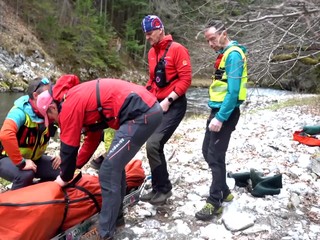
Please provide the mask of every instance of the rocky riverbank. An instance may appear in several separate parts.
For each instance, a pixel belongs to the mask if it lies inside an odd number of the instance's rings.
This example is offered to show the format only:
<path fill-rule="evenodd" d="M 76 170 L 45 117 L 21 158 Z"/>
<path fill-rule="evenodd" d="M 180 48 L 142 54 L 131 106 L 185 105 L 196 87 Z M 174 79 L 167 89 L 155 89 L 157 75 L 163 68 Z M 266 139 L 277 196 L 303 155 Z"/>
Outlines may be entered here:
<path fill-rule="evenodd" d="M 283 187 L 279 195 L 269 196 L 262 198 L 253 197 L 245 188 L 235 187 L 234 179 L 228 178 L 228 183 L 235 197 L 232 203 L 225 204 L 225 210 L 221 217 L 209 222 L 202 222 L 195 219 L 194 215 L 203 205 L 209 189 L 211 175 L 201 153 L 201 147 L 205 123 L 205 117 L 189 118 L 181 124 L 166 148 L 166 156 L 171 159 L 168 162 L 170 174 L 174 186 L 173 195 L 165 206 L 155 207 L 147 203 L 142 202 L 128 210 L 126 227 L 120 230 L 116 239 L 170 239 L 174 240 L 231 239 L 243 240 L 254 239 L 280 239 L 287 240 L 308 239 L 316 240 L 320 239 L 320 199 L 319 195 L 320 185 L 319 176 L 312 172 L 310 167 L 312 156 L 320 151 L 318 147 L 314 148 L 299 144 L 292 140 L 292 133 L 305 125 L 314 125 L 320 123 L 319 111 L 306 106 L 294 106 L 282 107 L 282 99 L 293 98 L 298 103 L 302 99 L 298 96 L 269 99 L 265 98 L 253 99 L 244 110 L 236 130 L 233 134 L 227 157 L 227 171 L 235 173 L 249 171 L 253 168 L 269 176 L 281 173 Z M 144 162 L 147 174 L 149 169 L 143 151 L 140 156 Z"/>
<path fill-rule="evenodd" d="M 314 107 L 298 103 L 306 101 L 311 103 L 318 100 L 305 100 L 312 96 L 294 94 L 289 96 L 259 97 L 250 99 L 242 110 L 242 114 L 237 129 L 233 134 L 227 155 L 227 171 L 234 173 L 246 172 L 252 169 L 263 172 L 265 176 L 272 176 L 276 174 L 282 174 L 282 187 L 280 194 L 261 198 L 254 197 L 246 188 L 237 187 L 233 178 L 228 178 L 228 184 L 235 196 L 234 200 L 230 203 L 225 203 L 224 213 L 220 217 L 208 222 L 197 221 L 194 216 L 195 212 L 202 208 L 208 193 L 211 175 L 201 153 L 201 148 L 206 120 L 204 116 L 189 117 L 183 121 L 166 147 L 166 153 L 170 175 L 173 185 L 173 195 L 165 205 L 156 207 L 146 203 L 140 202 L 135 206 L 128 209 L 126 215 L 126 226 L 118 231 L 115 239 L 136 239 L 145 240 L 149 239 L 188 240 L 226 239 L 247 240 L 251 239 L 314 240 L 320 239 L 320 177 L 311 170 L 311 158 L 319 152 L 319 148 L 302 145 L 292 140 L 293 132 L 305 125 L 320 125 L 320 114 L 316 103 Z M 143 166 L 148 176 L 149 168 L 143 147 L 136 157 L 143 160 Z M 52 142 L 49 149 L 53 153 L 58 153 L 59 143 Z M 84 171 L 91 174 L 97 174 L 94 170 L 87 167 Z M 102 144 L 95 155 L 96 157 L 103 152 Z M 291 98 L 291 103 L 286 102 Z"/>

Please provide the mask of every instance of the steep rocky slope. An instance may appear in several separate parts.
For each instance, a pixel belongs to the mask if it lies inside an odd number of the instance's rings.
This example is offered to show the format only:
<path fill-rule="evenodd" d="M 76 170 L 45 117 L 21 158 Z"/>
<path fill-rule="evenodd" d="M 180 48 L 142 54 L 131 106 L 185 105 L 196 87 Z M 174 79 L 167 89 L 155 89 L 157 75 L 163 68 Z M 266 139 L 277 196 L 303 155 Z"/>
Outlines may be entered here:
<path fill-rule="evenodd" d="M 30 79 L 39 76 L 46 76 L 52 78 L 54 78 L 62 73 L 55 65 L 54 60 L 45 52 L 44 48 L 38 40 L 31 29 L 20 19 L 19 15 L 14 9 L 7 5 L 4 0 L 0 0 L 0 91 L 23 91 L 26 87 Z"/>

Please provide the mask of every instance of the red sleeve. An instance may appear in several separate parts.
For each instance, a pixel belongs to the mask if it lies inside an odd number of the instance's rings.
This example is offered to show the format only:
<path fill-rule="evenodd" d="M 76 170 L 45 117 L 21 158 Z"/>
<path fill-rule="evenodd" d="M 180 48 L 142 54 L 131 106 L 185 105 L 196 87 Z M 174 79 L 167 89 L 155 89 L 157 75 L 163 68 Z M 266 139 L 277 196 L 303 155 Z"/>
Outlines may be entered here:
<path fill-rule="evenodd" d="M 148 64 L 149 74 L 149 78 L 146 84 L 146 87 L 149 91 L 148 87 L 150 87 L 152 85 L 154 77 L 154 70 L 157 60 L 153 61 L 151 59 L 152 57 L 156 58 L 156 56 L 154 52 L 154 50 L 155 49 L 151 48 L 148 53 Z"/>
<path fill-rule="evenodd" d="M 85 107 L 81 106 L 82 103 L 75 101 L 71 98 L 72 99 L 69 99 L 65 102 L 59 115 L 59 126 L 61 130 L 60 137 L 61 142 L 63 142 L 69 146 L 75 147 L 79 147 L 80 145 L 81 134 L 83 123 Z"/>
<path fill-rule="evenodd" d="M 180 96 L 186 93 L 191 84 L 192 76 L 192 70 L 190 58 L 189 54 L 187 49 L 181 45 L 177 45 L 179 46 L 174 50 L 176 55 L 174 59 L 177 73 L 178 73 L 179 79 L 175 84 L 174 92 L 178 94 Z"/>
<path fill-rule="evenodd" d="M 5 151 L 9 157 L 13 162 L 15 165 L 20 163 L 23 158 L 23 157 L 20 152 L 18 141 L 16 136 L 18 131 L 18 127 L 14 121 L 10 119 L 6 119 L 4 122 L 0 132 L 0 140 L 3 147 Z"/>
<path fill-rule="evenodd" d="M 101 138 L 102 130 L 100 131 L 88 132 L 84 139 L 84 142 L 81 147 L 78 155 L 76 164 L 77 168 L 82 168 L 89 160 L 99 145 L 101 141 Z"/>

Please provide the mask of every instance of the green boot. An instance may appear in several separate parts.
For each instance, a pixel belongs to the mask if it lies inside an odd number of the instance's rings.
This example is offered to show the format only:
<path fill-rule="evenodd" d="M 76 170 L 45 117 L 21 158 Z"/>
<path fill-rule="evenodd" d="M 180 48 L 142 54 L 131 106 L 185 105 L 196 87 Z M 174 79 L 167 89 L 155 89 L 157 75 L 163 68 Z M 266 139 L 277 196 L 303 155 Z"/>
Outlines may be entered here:
<path fill-rule="evenodd" d="M 304 132 L 311 135 L 319 134 L 320 132 L 320 126 L 304 126 L 303 129 Z"/>
<path fill-rule="evenodd" d="M 259 172 L 254 169 L 250 169 L 250 177 L 252 184 L 252 188 L 254 188 L 257 184 L 265 179 L 266 178 L 262 176 L 265 175 L 261 172 Z"/>
<path fill-rule="evenodd" d="M 245 172 L 243 173 L 229 173 L 226 175 L 230 178 L 234 178 L 235 180 L 235 185 L 239 187 L 247 187 L 249 184 L 248 180 L 250 179 L 250 172 Z"/>
<path fill-rule="evenodd" d="M 257 171 L 253 169 L 250 169 L 250 176 L 252 183 L 252 189 L 251 194 L 256 197 L 263 197 L 266 195 L 275 195 L 280 193 L 280 188 L 282 188 L 282 175 L 280 174 L 273 176 L 264 177 L 262 173 Z"/>
<path fill-rule="evenodd" d="M 223 209 L 220 205 L 220 207 L 214 206 L 212 204 L 208 203 L 206 203 L 204 207 L 199 211 L 195 214 L 195 217 L 199 220 L 208 221 L 214 218 L 214 216 L 220 215 L 223 211 Z"/>

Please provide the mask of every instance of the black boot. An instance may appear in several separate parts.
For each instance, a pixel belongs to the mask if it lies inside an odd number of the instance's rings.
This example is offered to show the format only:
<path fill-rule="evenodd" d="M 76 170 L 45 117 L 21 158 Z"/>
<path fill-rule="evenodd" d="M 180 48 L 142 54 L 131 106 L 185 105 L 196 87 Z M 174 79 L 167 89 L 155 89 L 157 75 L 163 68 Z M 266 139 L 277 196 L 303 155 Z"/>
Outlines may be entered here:
<path fill-rule="evenodd" d="M 243 173 L 229 173 L 226 175 L 230 178 L 234 178 L 235 180 L 235 185 L 239 187 L 247 187 L 249 184 L 248 180 L 250 179 L 250 172 L 245 172 Z"/>
<path fill-rule="evenodd" d="M 97 158 L 92 160 L 90 164 L 90 167 L 95 168 L 93 169 L 99 170 L 104 159 L 104 156 L 102 155 Z"/>

